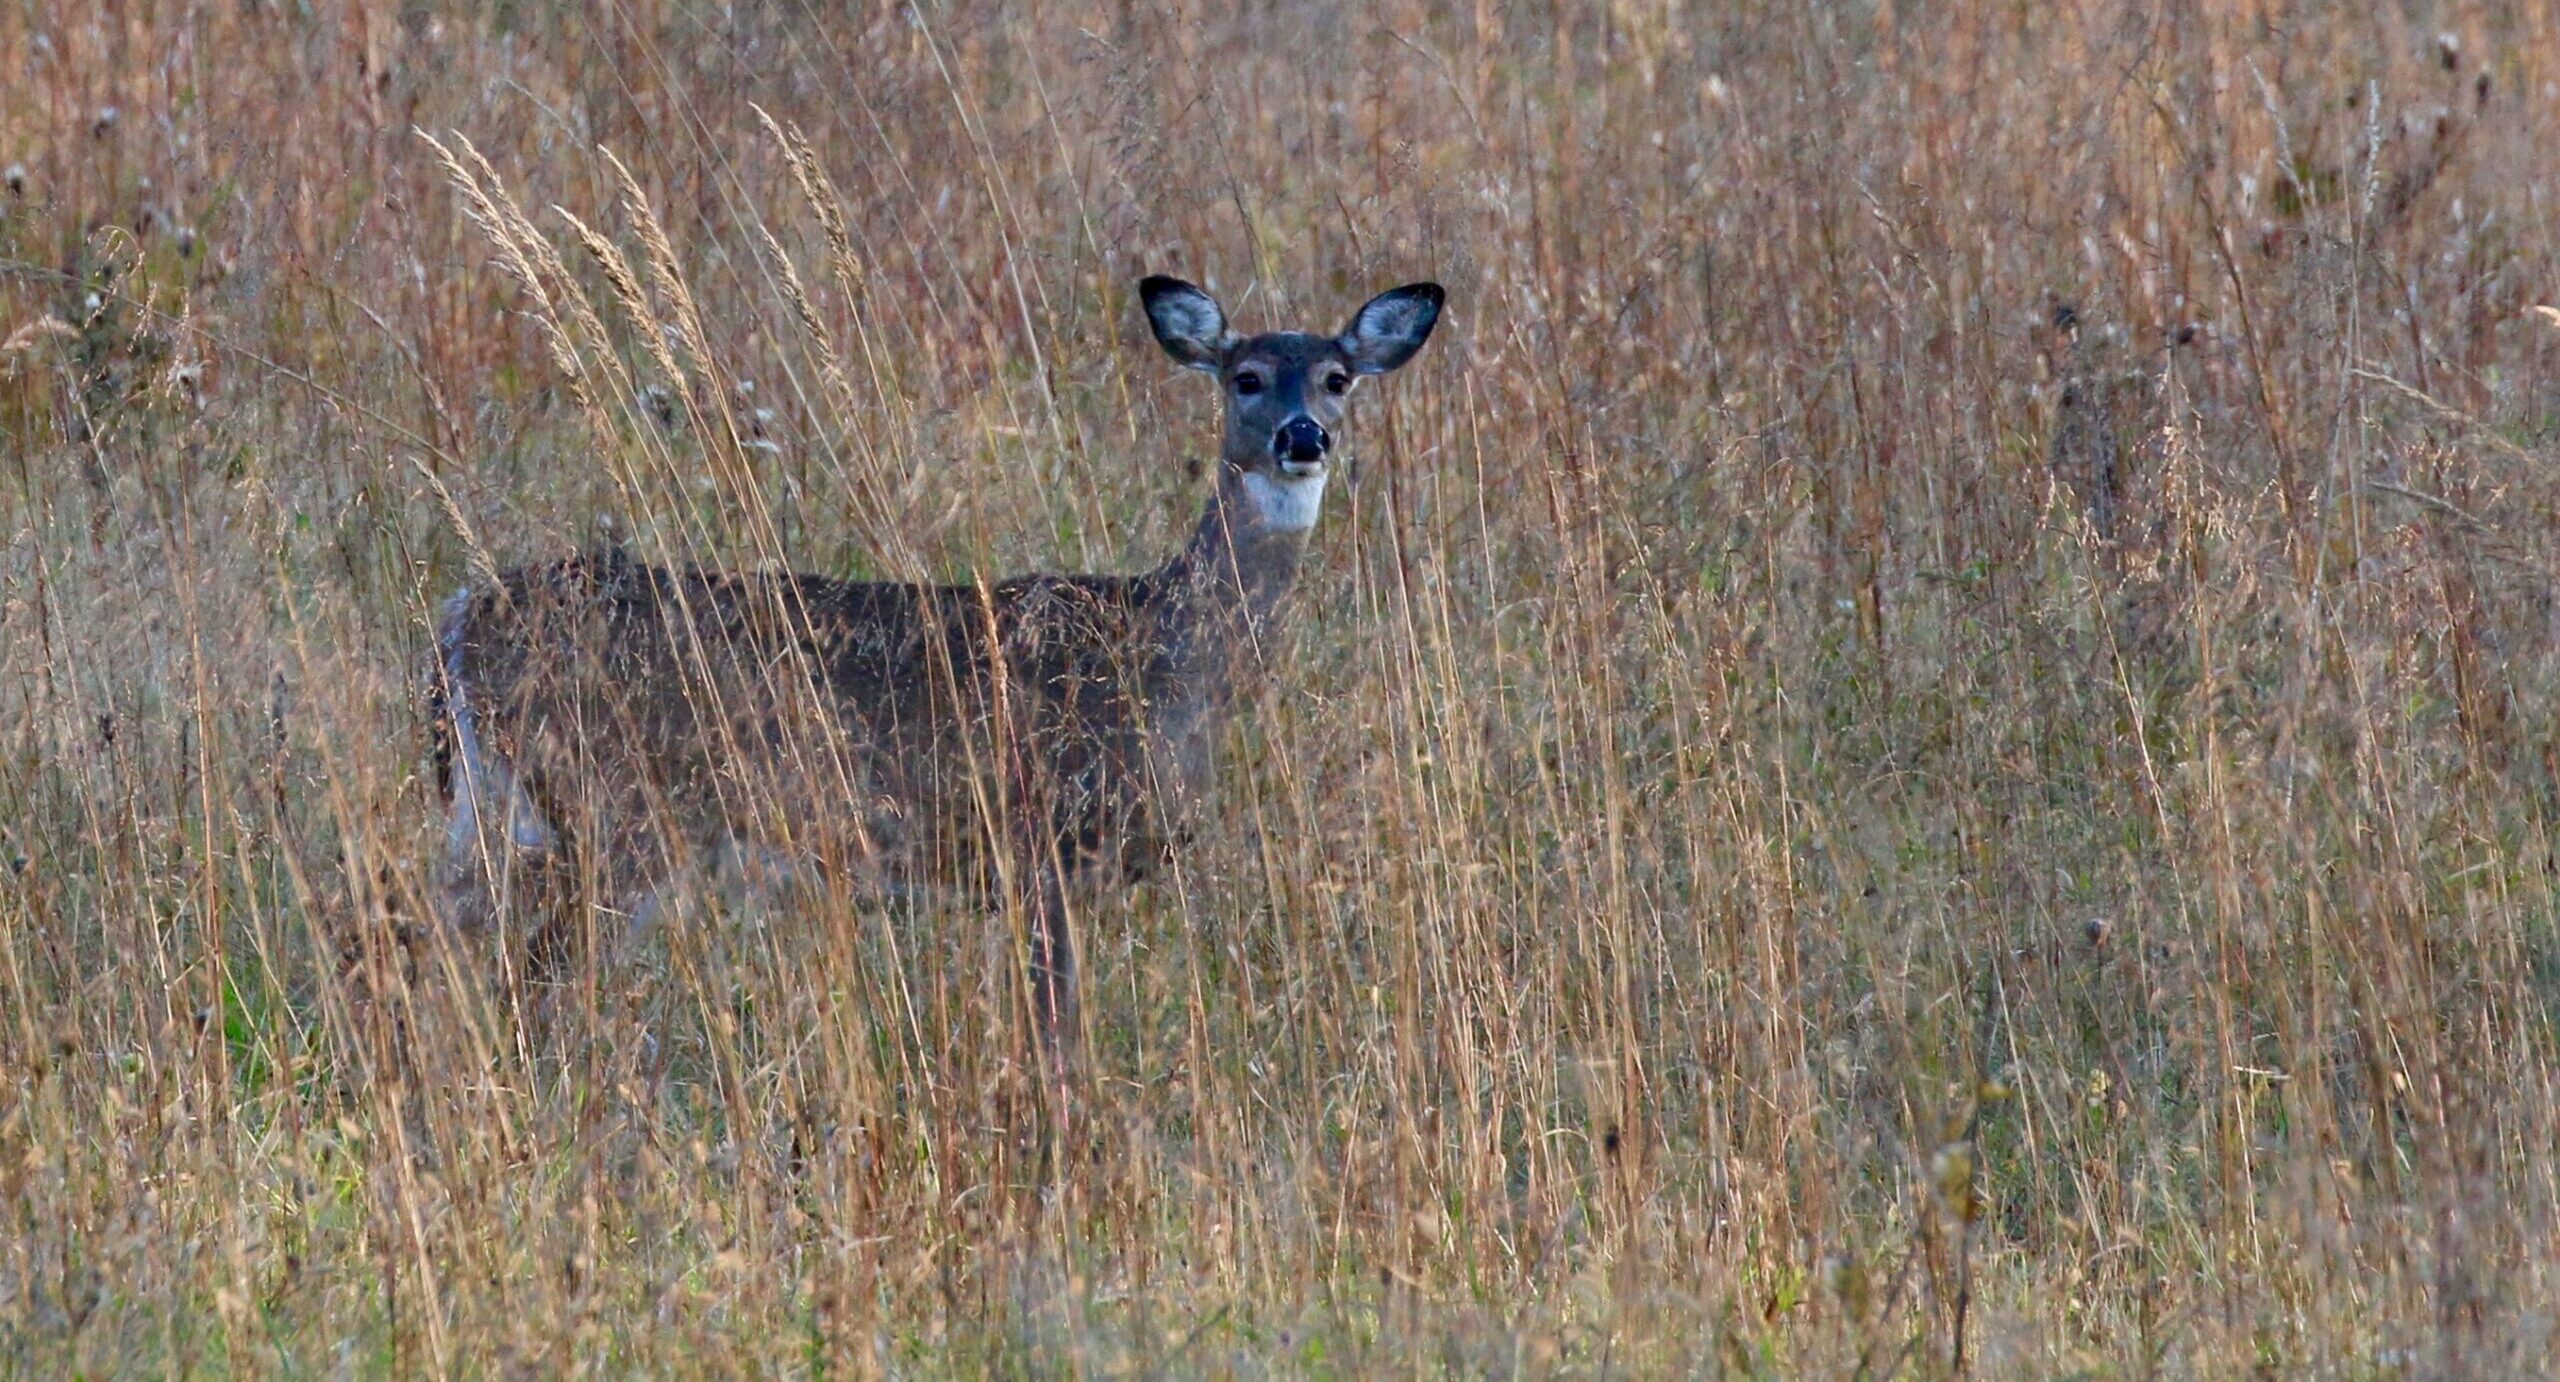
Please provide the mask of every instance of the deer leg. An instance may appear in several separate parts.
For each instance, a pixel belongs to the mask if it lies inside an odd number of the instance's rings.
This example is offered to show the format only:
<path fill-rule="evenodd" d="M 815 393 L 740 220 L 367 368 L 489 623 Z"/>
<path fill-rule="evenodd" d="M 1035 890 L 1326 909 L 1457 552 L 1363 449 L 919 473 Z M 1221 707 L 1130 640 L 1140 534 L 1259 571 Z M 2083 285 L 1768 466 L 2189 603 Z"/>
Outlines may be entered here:
<path fill-rule="evenodd" d="M 492 924 L 509 905 L 516 866 L 521 859 L 543 857 L 555 848 L 558 836 L 532 799 L 515 766 L 482 742 L 474 706 L 457 691 L 447 705 L 453 757 L 445 786 L 450 800 L 446 858 L 437 887 L 444 921 L 465 931 L 478 930 Z"/>
<path fill-rule="evenodd" d="M 1077 967 L 1060 869 L 1046 861 L 1034 869 L 1026 895 L 1031 988 L 1044 1049 L 1061 1074 L 1075 1061 L 1081 1036 Z"/>

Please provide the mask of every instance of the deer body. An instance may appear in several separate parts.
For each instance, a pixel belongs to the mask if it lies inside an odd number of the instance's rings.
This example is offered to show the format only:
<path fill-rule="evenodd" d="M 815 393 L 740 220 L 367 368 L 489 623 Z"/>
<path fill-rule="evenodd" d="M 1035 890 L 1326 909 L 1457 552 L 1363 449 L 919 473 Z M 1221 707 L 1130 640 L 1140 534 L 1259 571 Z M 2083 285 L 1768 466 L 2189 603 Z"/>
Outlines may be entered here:
<path fill-rule="evenodd" d="M 1069 882 L 1145 862 L 1207 780 L 1212 737 L 1242 680 L 1255 674 L 1321 504 L 1331 432 L 1354 377 L 1401 366 L 1437 322 L 1440 290 L 1422 284 L 1375 298 L 1338 337 L 1285 333 L 1237 339 L 1208 295 L 1176 280 L 1148 279 L 1141 290 L 1159 341 L 1183 364 L 1218 374 L 1228 401 L 1218 481 L 1187 544 L 1159 568 L 1138 575 L 1031 574 L 984 586 L 838 581 L 807 575 L 660 569 L 610 552 L 510 572 L 449 602 L 439 627 L 439 723 L 449 745 L 447 914 L 469 925 L 514 907 L 520 880 L 583 864 L 615 902 L 637 912 L 656 888 L 722 854 L 853 870 L 876 885 L 951 884 L 1011 898 L 1025 909 L 1034 1005 L 1053 1050 L 1075 1039 L 1075 972 L 1064 901 Z"/>

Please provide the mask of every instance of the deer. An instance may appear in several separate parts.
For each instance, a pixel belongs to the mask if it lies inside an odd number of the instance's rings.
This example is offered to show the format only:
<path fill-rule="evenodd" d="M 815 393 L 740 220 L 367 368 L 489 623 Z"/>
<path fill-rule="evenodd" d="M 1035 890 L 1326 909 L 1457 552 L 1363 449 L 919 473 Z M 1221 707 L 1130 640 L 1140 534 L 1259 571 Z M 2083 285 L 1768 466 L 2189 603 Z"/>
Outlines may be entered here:
<path fill-rule="evenodd" d="M 1262 677 L 1326 490 L 1338 430 L 1360 381 L 1399 369 L 1421 350 L 1440 318 L 1446 294 L 1428 281 L 1391 289 L 1364 303 L 1340 332 L 1234 333 L 1215 297 L 1178 277 L 1147 276 L 1137 289 L 1153 337 L 1176 363 L 1218 381 L 1224 429 L 1213 486 L 1188 539 L 1164 564 L 1134 575 L 1036 573 L 945 585 L 645 564 L 616 547 L 499 573 L 442 606 L 430 692 L 447 814 L 438 910 L 464 930 L 532 913 L 534 949 L 555 954 L 601 912 L 632 922 L 659 909 L 666 888 L 724 859 L 846 870 L 864 888 L 958 887 L 1020 919 L 1015 939 L 1042 1048 L 1071 1063 L 1082 1032 L 1069 893 L 1099 879 L 1139 876 L 1176 844 L 1179 823 L 1209 790 L 1213 742 L 1240 692 Z"/>

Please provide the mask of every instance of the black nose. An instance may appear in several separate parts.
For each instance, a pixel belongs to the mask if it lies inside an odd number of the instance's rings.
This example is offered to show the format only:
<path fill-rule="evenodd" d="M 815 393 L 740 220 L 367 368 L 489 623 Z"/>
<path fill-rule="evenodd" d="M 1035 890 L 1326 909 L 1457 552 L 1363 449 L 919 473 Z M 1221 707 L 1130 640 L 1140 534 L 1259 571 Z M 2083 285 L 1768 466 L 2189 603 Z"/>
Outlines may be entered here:
<path fill-rule="evenodd" d="M 1295 462 L 1312 462 L 1323 458 L 1330 448 L 1330 437 L 1322 426 L 1310 418 L 1301 416 L 1290 420 L 1280 428 L 1274 439 L 1273 448 L 1277 456 Z"/>

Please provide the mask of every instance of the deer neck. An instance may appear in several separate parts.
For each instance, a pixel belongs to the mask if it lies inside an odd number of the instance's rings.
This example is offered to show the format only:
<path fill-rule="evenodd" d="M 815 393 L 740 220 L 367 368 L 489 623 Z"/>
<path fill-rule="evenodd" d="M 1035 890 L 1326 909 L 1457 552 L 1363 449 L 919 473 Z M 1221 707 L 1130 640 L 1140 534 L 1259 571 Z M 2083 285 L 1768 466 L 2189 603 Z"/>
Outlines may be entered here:
<path fill-rule="evenodd" d="M 1236 677 L 1249 674 L 1276 630 L 1286 595 L 1292 590 L 1324 482 L 1321 477 L 1289 480 L 1220 463 L 1217 484 L 1187 545 L 1160 574 L 1167 603 L 1164 652 L 1177 679 L 1212 703 L 1226 700 Z"/>

